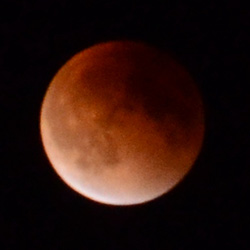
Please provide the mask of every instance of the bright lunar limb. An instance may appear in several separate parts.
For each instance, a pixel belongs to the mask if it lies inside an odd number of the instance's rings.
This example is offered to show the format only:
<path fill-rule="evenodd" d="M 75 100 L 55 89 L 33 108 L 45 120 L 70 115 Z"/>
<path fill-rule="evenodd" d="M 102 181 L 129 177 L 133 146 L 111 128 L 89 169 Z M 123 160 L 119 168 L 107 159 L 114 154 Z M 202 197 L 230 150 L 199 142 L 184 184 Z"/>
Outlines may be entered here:
<path fill-rule="evenodd" d="M 201 149 L 204 133 L 204 113 L 201 96 L 193 80 L 187 71 L 164 52 L 139 42 L 125 41 L 112 41 L 95 45 L 77 54 L 60 69 L 51 82 L 46 93 L 42 104 L 40 121 L 41 135 L 44 148 L 52 166 L 58 174 L 70 187 L 84 196 L 99 202 L 116 205 L 129 205 L 147 202 L 162 195 L 179 183 L 192 167 Z"/>

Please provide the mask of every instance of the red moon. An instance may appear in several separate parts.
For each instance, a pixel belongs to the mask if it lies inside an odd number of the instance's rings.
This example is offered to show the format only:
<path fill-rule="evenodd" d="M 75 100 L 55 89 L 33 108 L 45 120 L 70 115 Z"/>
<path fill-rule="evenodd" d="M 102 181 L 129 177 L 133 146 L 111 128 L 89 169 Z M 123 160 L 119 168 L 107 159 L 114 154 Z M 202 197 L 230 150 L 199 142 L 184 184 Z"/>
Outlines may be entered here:
<path fill-rule="evenodd" d="M 204 135 L 204 112 L 201 96 L 192 78 L 184 68 L 164 52 L 139 42 L 125 41 L 113 41 L 95 45 L 77 54 L 66 63 L 57 73 L 50 84 L 46 93 L 42 104 L 40 122 L 41 135 L 44 148 L 52 166 L 63 181 L 80 194 L 98 202 L 115 205 L 129 205 L 147 202 L 160 196 L 167 192 L 180 182 L 192 167 L 200 151 Z"/>

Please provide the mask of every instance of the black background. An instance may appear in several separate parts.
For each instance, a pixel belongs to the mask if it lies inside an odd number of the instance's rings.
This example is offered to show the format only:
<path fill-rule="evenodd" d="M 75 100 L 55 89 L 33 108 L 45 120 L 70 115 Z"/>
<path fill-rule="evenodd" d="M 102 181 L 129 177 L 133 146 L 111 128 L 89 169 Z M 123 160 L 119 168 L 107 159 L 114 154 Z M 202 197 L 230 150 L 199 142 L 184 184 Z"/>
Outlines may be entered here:
<path fill-rule="evenodd" d="M 0 91 L 1 123 L 3 127 L 1 131 L 1 166 L 0 235 L 1 249 L 244 249 L 248 249 L 248 235 L 249 213 L 247 205 L 249 198 L 249 127 L 247 123 L 249 119 L 249 93 L 247 89 L 250 80 L 249 41 L 250 10 L 238 1 L 195 1 L 191 3 L 176 1 L 154 1 L 149 4 L 142 1 L 83 1 L 78 5 L 72 1 L 21 1 L 9 0 L 1 2 Z M 51 167 L 42 148 L 39 129 L 39 115 L 42 100 L 49 83 L 56 72 L 65 62 L 77 52 L 94 44 L 115 39 L 129 39 L 143 41 L 167 51 L 186 67 L 192 75 L 200 89 L 203 97 L 206 114 L 206 135 L 202 151 L 194 167 L 182 183 L 169 193 L 149 203 L 135 206 L 118 207 L 99 204 L 82 197 L 67 187 L 57 176 Z"/>

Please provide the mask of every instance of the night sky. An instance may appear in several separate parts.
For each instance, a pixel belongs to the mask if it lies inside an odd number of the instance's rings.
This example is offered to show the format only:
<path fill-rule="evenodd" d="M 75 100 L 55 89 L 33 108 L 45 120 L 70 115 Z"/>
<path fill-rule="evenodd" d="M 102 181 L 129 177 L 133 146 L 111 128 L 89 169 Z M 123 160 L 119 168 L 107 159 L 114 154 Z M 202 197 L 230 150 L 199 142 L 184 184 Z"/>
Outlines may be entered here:
<path fill-rule="evenodd" d="M 250 196 L 249 159 L 250 128 L 248 124 L 250 115 L 249 94 L 247 90 L 250 80 L 250 32 L 250 9 L 238 1 L 227 1 L 223 4 L 216 1 L 194 1 L 190 4 L 185 1 L 153 1 L 149 4 L 137 1 L 82 1 L 81 5 L 77 5 L 71 1 L 29 1 L 3 0 L 0 9 L 0 44 L 0 88 L 1 132 L 0 148 L 1 156 L 0 193 L 1 197 L 0 210 L 0 249 L 155 249 L 249 249 L 248 229 L 250 221 L 250 209 L 247 205 Z M 187 68 L 196 81 L 204 100 L 206 120 L 206 132 L 202 151 L 192 170 L 178 186 L 167 194 L 149 203 L 133 206 L 118 207 L 99 204 L 83 197 L 67 187 L 58 177 L 50 165 L 42 146 L 39 128 L 40 107 L 46 90 L 52 78 L 62 65 L 76 53 L 97 43 L 117 39 L 129 39 L 145 42 L 166 51 Z"/>

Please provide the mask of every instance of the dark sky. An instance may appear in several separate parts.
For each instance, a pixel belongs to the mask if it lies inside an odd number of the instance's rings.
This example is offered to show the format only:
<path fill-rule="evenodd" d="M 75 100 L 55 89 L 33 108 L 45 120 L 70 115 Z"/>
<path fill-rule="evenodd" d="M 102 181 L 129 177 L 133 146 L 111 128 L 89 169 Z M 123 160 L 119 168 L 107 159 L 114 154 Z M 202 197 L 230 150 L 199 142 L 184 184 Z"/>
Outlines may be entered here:
<path fill-rule="evenodd" d="M 1 2 L 0 25 L 1 38 L 0 53 L 0 91 L 1 129 L 0 220 L 0 249 L 160 249 L 249 249 L 247 231 L 250 217 L 247 205 L 250 196 L 249 179 L 249 128 L 247 124 L 250 115 L 248 86 L 250 81 L 250 33 L 250 9 L 238 1 L 194 1 L 190 4 L 185 1 L 154 1 L 150 4 L 137 1 L 82 1 L 82 5 L 77 5 L 71 1 L 29 1 L 5 0 Z M 114 39 L 130 39 L 143 41 L 167 51 L 186 67 L 192 75 L 200 89 L 204 100 L 206 115 L 206 135 L 202 151 L 193 169 L 183 182 L 168 194 L 147 204 L 127 207 L 119 207 L 102 205 L 84 198 L 68 188 L 57 176 L 51 167 L 41 145 L 39 126 L 39 117 L 41 102 L 51 79 L 60 67 L 77 52 L 96 43 Z"/>

